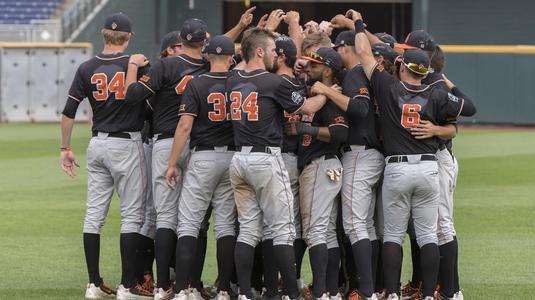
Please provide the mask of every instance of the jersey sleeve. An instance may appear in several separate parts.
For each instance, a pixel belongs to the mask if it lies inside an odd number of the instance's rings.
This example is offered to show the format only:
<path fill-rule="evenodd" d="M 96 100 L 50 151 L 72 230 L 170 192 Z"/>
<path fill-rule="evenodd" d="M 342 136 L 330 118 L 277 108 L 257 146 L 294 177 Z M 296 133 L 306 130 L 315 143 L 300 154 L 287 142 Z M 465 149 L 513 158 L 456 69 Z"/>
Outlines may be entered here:
<path fill-rule="evenodd" d="M 68 97 L 62 114 L 74 120 L 76 113 L 77 109 L 79 105 L 83 100 L 86 96 L 85 90 L 85 85 L 83 80 L 82 69 L 79 67 L 72 82 L 71 86 L 68 93 Z"/>
<path fill-rule="evenodd" d="M 149 90 L 154 94 L 159 90 L 160 90 L 163 85 L 165 74 L 165 64 L 163 60 L 158 60 L 153 67 L 151 67 L 149 71 L 145 74 L 140 77 L 139 81 L 145 88 Z"/>
<path fill-rule="evenodd" d="M 439 123 L 451 123 L 456 121 L 462 111 L 465 100 L 452 94 L 452 93 L 441 90 L 439 90 L 436 98 L 438 102 L 436 106 L 437 108 L 436 114 L 436 118 Z"/>
<path fill-rule="evenodd" d="M 389 93 L 389 88 L 392 84 L 396 82 L 393 76 L 386 71 L 382 65 L 376 64 L 371 74 L 370 79 L 370 84 L 372 92 L 378 100 L 380 105 L 383 99 L 389 99 L 387 94 Z"/>
<path fill-rule="evenodd" d="M 349 129 L 346 116 L 344 112 L 337 106 L 333 102 L 329 101 L 325 106 L 322 117 L 328 126 L 328 128 L 330 135 L 330 143 L 343 143 L 347 141 L 347 137 Z"/>
<path fill-rule="evenodd" d="M 363 73 L 361 77 L 360 74 L 354 74 L 353 72 L 348 75 L 343 82 L 343 94 L 349 97 L 349 102 L 347 112 L 348 116 L 353 117 L 358 117 L 362 118 L 367 115 L 371 106 L 371 102 L 368 81 Z"/>
<path fill-rule="evenodd" d="M 199 112 L 199 106 L 198 97 L 196 92 L 195 85 L 190 82 L 186 87 L 182 96 L 181 103 L 179 107 L 179 115 L 189 115 L 197 117 Z"/>
<path fill-rule="evenodd" d="M 296 112 L 304 105 L 305 99 L 301 94 L 298 89 L 298 88 L 293 85 L 287 80 L 280 76 L 280 82 L 275 92 L 274 97 L 275 101 L 281 105 L 285 111 L 291 114 Z"/>

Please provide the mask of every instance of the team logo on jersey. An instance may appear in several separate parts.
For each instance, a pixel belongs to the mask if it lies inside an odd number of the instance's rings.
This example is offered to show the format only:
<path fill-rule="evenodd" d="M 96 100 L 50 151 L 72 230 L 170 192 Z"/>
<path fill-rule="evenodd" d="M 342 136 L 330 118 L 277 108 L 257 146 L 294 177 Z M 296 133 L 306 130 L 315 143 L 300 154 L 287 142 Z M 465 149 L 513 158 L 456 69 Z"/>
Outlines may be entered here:
<path fill-rule="evenodd" d="M 343 116 L 339 116 L 334 119 L 334 120 L 336 124 L 345 124 L 346 122 L 345 123 L 345 118 Z"/>
<path fill-rule="evenodd" d="M 311 135 L 307 134 L 304 134 L 302 140 L 302 146 L 308 147 L 311 143 Z"/>
<path fill-rule="evenodd" d="M 359 94 L 362 95 L 368 95 L 369 93 L 368 89 L 366 88 L 360 88 L 359 90 Z"/>
<path fill-rule="evenodd" d="M 111 27 L 114 31 L 116 29 L 118 25 L 114 22 L 111 24 Z"/>
<path fill-rule="evenodd" d="M 379 72 L 383 72 L 384 70 L 384 66 L 382 64 L 378 64 L 376 68 Z"/>
<path fill-rule="evenodd" d="M 150 77 L 146 75 L 143 75 L 139 80 L 143 82 L 148 82 L 150 79 Z"/>
<path fill-rule="evenodd" d="M 179 111 L 185 111 L 185 106 L 187 105 L 183 104 L 180 104 L 179 109 Z"/>
<path fill-rule="evenodd" d="M 219 54 L 222 52 L 222 48 L 221 47 L 217 47 L 216 49 L 216 53 Z"/>
<path fill-rule="evenodd" d="M 294 103 L 298 104 L 302 102 L 303 100 L 303 96 L 299 93 L 297 91 L 293 91 L 291 95 L 291 99 Z"/>
<path fill-rule="evenodd" d="M 448 93 L 448 99 L 451 101 L 458 103 L 460 99 L 454 95 L 450 93 Z"/>

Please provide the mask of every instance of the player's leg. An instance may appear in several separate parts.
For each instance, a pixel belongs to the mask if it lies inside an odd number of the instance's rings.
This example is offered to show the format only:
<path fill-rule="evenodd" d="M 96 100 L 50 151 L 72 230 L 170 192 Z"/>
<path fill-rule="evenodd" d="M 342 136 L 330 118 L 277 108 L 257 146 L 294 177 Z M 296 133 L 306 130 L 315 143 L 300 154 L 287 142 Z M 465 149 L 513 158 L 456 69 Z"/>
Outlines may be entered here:
<path fill-rule="evenodd" d="M 326 288 L 332 300 L 338 300 L 342 297 L 338 290 L 341 251 L 339 246 L 337 234 L 337 226 L 338 208 L 340 200 L 337 194 L 333 203 L 330 215 L 329 216 L 329 223 L 327 231 L 327 239 L 328 259 L 326 277 Z"/>
<path fill-rule="evenodd" d="M 175 190 L 171 190 L 167 185 L 165 181 L 165 176 L 173 139 L 164 139 L 160 140 L 156 140 L 153 147 L 152 164 L 152 182 L 153 198 L 157 217 L 156 224 L 157 228 L 155 242 L 155 252 L 157 275 L 157 282 L 156 287 L 165 290 L 170 289 L 170 278 L 169 269 L 172 264 L 171 262 L 175 254 L 176 244 L 176 232 L 178 220 L 178 200 L 180 193 L 182 182 L 178 182 Z M 183 169 L 179 168 L 179 171 Z"/>
<path fill-rule="evenodd" d="M 437 234 L 436 233 L 438 218 L 439 182 L 438 166 L 436 162 L 430 161 L 422 161 L 418 164 L 412 165 L 411 174 L 416 184 L 412 199 L 412 215 L 417 241 L 420 248 L 422 276 L 422 293 L 424 297 L 433 296 L 437 285 L 437 280 L 440 256 L 439 254 Z"/>
<path fill-rule="evenodd" d="M 382 250 L 383 272 L 384 286 L 386 290 L 387 296 L 394 293 L 399 295 L 399 290 L 400 274 L 402 259 L 402 246 L 404 237 L 407 227 L 410 211 L 410 201 L 412 193 L 413 185 L 412 179 L 406 176 L 407 163 L 387 163 L 385 168 L 384 177 L 382 188 L 382 197 L 384 225 L 384 241 Z"/>
<path fill-rule="evenodd" d="M 140 231 L 142 236 L 141 243 L 141 250 L 138 256 L 138 261 L 143 261 L 141 273 L 144 277 L 142 286 L 147 290 L 154 290 L 153 268 L 154 258 L 154 241 L 156 233 L 156 214 L 152 194 L 151 174 L 152 154 L 152 140 L 143 143 L 144 154 L 146 166 L 147 186 L 145 202 L 145 216 L 143 225 Z"/>
<path fill-rule="evenodd" d="M 463 298 L 462 292 L 460 288 L 459 278 L 458 265 L 458 240 L 456 234 L 455 227 L 453 227 L 454 235 L 454 247 L 453 247 L 455 252 L 454 267 L 454 289 L 457 299 L 462 300 Z M 451 198 L 453 202 L 453 196 L 455 189 L 457 181 L 459 168 L 457 159 L 453 156 L 454 166 L 454 180 L 453 182 L 454 186 L 453 188 Z M 451 210 L 452 221 L 453 219 L 453 204 L 451 207 L 452 211 Z"/>
<path fill-rule="evenodd" d="M 88 185 L 87 200 L 87 207 L 83 229 L 83 242 L 89 281 L 86 293 L 86 298 L 98 297 L 114 293 L 104 283 L 100 275 L 99 267 L 100 247 L 100 233 L 109 209 L 114 188 L 113 183 L 113 179 L 109 170 L 103 163 L 105 147 L 102 140 L 95 137 L 90 140 L 87 152 Z"/>
<path fill-rule="evenodd" d="M 380 295 L 384 292 L 383 268 L 382 255 L 381 255 L 383 246 L 384 228 L 383 206 L 382 193 L 383 177 L 381 177 L 376 188 L 376 198 L 374 218 L 374 225 L 377 238 L 377 243 L 372 243 L 372 257 L 377 257 L 376 262 L 376 274 L 374 278 L 375 282 L 375 292 Z"/>

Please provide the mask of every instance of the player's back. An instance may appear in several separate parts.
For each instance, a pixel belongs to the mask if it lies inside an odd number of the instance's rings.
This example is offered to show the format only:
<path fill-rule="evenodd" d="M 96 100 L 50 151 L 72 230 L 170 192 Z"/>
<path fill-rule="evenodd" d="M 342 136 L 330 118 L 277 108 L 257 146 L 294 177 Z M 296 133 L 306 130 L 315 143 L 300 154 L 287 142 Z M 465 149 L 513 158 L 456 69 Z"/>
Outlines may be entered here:
<path fill-rule="evenodd" d="M 111 132 L 128 131 L 140 131 L 143 126 L 144 103 L 138 103 L 134 105 L 129 104 L 125 96 L 125 82 L 129 59 L 129 55 L 120 53 L 112 54 L 103 54 L 101 53 L 80 65 L 77 72 L 69 93 L 69 97 L 80 102 L 87 96 L 93 111 L 93 131 Z"/>

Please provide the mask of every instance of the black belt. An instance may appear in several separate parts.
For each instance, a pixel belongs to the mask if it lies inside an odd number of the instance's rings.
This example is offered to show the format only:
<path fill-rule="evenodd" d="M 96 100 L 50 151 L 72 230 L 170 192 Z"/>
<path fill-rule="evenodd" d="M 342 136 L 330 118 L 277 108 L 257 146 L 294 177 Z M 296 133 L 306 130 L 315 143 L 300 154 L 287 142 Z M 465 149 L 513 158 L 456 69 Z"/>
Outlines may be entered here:
<path fill-rule="evenodd" d="M 158 134 L 156 140 L 158 140 L 156 141 L 170 138 L 174 138 L 174 133 L 160 133 L 162 134 Z"/>
<path fill-rule="evenodd" d="M 227 147 L 227 151 L 236 151 L 236 147 L 234 146 L 210 146 L 198 145 L 192 148 L 193 151 L 212 151 L 217 149 L 215 148 L 223 147 Z"/>
<path fill-rule="evenodd" d="M 110 132 L 112 133 L 108 133 L 108 137 L 118 138 L 131 139 L 131 137 L 129 133 L 123 132 Z M 98 136 L 98 131 L 93 131 L 92 134 L 93 138 L 94 137 Z"/>
<path fill-rule="evenodd" d="M 236 151 L 241 151 L 242 149 L 242 147 L 252 147 L 250 151 L 251 152 L 255 152 L 266 153 L 271 154 L 271 150 L 270 147 L 279 147 L 277 146 L 258 146 L 254 145 L 256 146 L 238 146 L 236 147 Z"/>
<path fill-rule="evenodd" d="M 393 163 L 408 162 L 408 157 L 405 155 L 396 155 L 398 156 L 393 156 L 388 159 L 388 163 Z M 420 160 L 421 161 L 437 161 L 437 159 L 435 155 L 421 155 Z"/>
<path fill-rule="evenodd" d="M 343 153 L 352 151 L 352 149 L 350 145 L 346 145 L 341 148 L 341 150 Z M 374 148 L 367 145 L 357 145 L 360 146 L 364 146 L 364 150 L 373 149 L 374 149 Z"/>
<path fill-rule="evenodd" d="M 325 154 L 324 156 L 324 160 L 332 159 L 337 158 L 338 160 L 338 156 L 335 154 Z"/>

